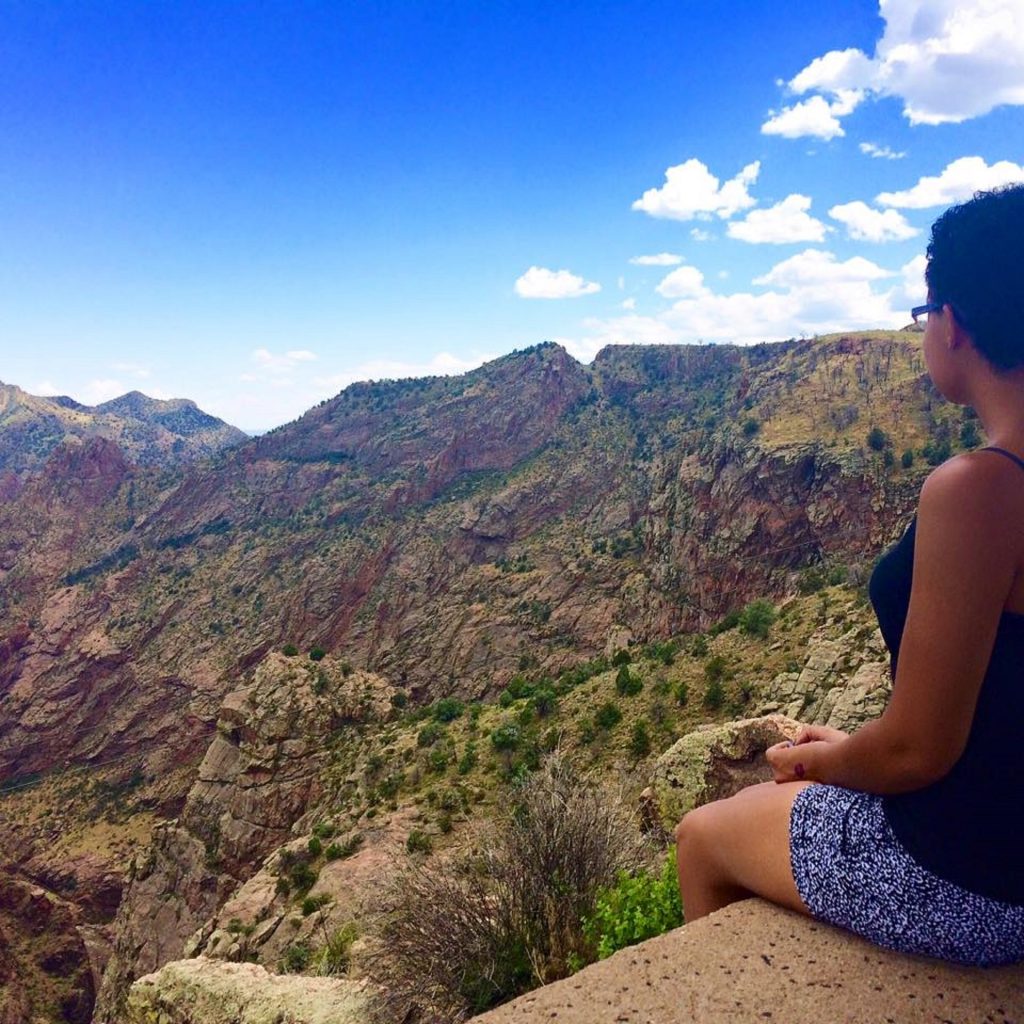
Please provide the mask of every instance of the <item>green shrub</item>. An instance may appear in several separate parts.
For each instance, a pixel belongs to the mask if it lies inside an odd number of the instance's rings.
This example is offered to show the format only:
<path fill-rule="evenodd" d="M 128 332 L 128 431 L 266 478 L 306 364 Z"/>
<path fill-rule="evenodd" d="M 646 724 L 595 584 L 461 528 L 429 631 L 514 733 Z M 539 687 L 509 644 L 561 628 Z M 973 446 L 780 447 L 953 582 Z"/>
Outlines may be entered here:
<path fill-rule="evenodd" d="M 912 467 L 914 462 L 914 452 L 910 449 L 906 449 L 901 456 L 901 465 L 904 469 L 908 469 Z"/>
<path fill-rule="evenodd" d="M 327 652 L 322 648 L 318 646 L 314 646 L 309 653 L 309 659 L 317 663 L 325 657 Z"/>
<path fill-rule="evenodd" d="M 502 752 L 515 750 L 518 746 L 520 741 L 520 728 L 514 723 L 505 723 L 494 730 L 491 734 L 491 742 L 496 751 Z"/>
<path fill-rule="evenodd" d="M 967 420 L 962 425 L 960 431 L 960 440 L 961 446 L 967 449 L 975 448 L 980 444 L 981 440 L 976 420 Z"/>
<path fill-rule="evenodd" d="M 349 965 L 352 945 L 358 936 L 358 927 L 350 922 L 331 934 L 324 945 L 313 957 L 311 965 L 313 973 L 319 976 L 335 976 L 345 974 Z"/>
<path fill-rule="evenodd" d="M 549 715 L 555 710 L 557 703 L 557 697 L 553 689 L 549 687 L 537 688 L 532 697 L 530 706 L 539 718 L 543 718 Z"/>
<path fill-rule="evenodd" d="M 417 745 L 421 748 L 433 746 L 444 734 L 444 729 L 442 725 L 436 721 L 432 721 L 422 728 L 417 735 Z"/>
<path fill-rule="evenodd" d="M 282 968 L 285 973 L 301 973 L 308 967 L 311 959 L 311 951 L 307 944 L 301 942 L 290 945 L 285 951 L 282 958 Z"/>
<path fill-rule="evenodd" d="M 776 618 L 776 612 L 772 603 L 764 599 L 759 599 L 749 603 L 740 613 L 739 624 L 742 631 L 750 635 L 765 639 Z"/>
<path fill-rule="evenodd" d="M 674 694 L 676 702 L 681 706 L 685 706 L 687 704 L 689 697 L 688 686 L 685 681 L 680 681 L 675 688 Z"/>
<path fill-rule="evenodd" d="M 584 930 L 599 959 L 604 959 L 618 950 L 656 936 L 682 924 L 682 909 L 676 871 L 675 851 L 672 847 L 659 874 L 655 876 L 644 870 L 631 874 L 622 872 L 615 885 L 598 891 L 593 912 L 584 920 Z"/>
<path fill-rule="evenodd" d="M 464 703 L 460 700 L 450 697 L 446 697 L 437 701 L 432 705 L 431 712 L 434 719 L 439 722 L 450 722 L 456 720 L 463 714 L 465 707 Z"/>
<path fill-rule="evenodd" d="M 704 676 L 707 681 L 721 680 L 726 676 L 727 668 L 727 664 L 724 658 L 720 655 L 715 655 L 707 661 L 704 667 Z"/>
<path fill-rule="evenodd" d="M 879 426 L 874 426 L 869 430 L 866 440 L 869 448 L 877 452 L 883 451 L 889 443 L 888 435 Z"/>
<path fill-rule="evenodd" d="M 322 852 L 322 844 L 320 839 L 317 835 L 313 835 L 309 840 L 307 845 L 310 855 L 315 858 L 319 856 Z"/>
<path fill-rule="evenodd" d="M 439 745 L 432 748 L 427 756 L 427 760 L 429 769 L 434 772 L 440 774 L 444 773 L 447 769 L 451 761 L 451 753 L 447 745 Z"/>
<path fill-rule="evenodd" d="M 642 719 L 638 719 L 634 724 L 631 737 L 631 744 L 630 748 L 633 755 L 638 759 L 646 756 L 650 753 L 651 747 L 651 743 L 646 724 Z"/>
<path fill-rule="evenodd" d="M 605 730 L 610 730 L 621 721 L 622 715 L 620 710 L 615 703 L 610 701 L 603 704 L 597 711 L 595 715 L 595 722 L 598 727 Z"/>
<path fill-rule="evenodd" d="M 346 858 L 353 855 L 362 845 L 364 841 L 364 837 L 361 833 L 355 832 L 348 839 L 341 843 L 335 842 L 330 844 L 326 849 L 324 853 L 325 859 L 329 861 Z"/>
<path fill-rule="evenodd" d="M 716 636 L 734 628 L 739 624 L 740 615 L 739 611 L 732 611 L 711 627 L 707 632 L 712 636 Z"/>
<path fill-rule="evenodd" d="M 643 683 L 639 676 L 634 676 L 627 665 L 623 664 L 620 668 L 616 676 L 615 684 L 617 693 L 623 696 L 632 696 L 638 694 L 643 688 Z"/>
<path fill-rule="evenodd" d="M 327 893 L 323 893 L 317 896 L 308 896 L 304 898 L 301 908 L 303 916 L 309 916 L 317 911 L 331 902 L 331 898 Z"/>
<path fill-rule="evenodd" d="M 629 650 L 625 648 L 620 648 L 613 656 L 611 660 L 612 667 L 618 667 L 630 664 L 632 660 Z"/>
<path fill-rule="evenodd" d="M 403 691 L 397 691 L 390 697 L 390 702 L 393 707 L 400 710 L 407 706 L 408 700 L 408 695 Z"/>
<path fill-rule="evenodd" d="M 432 841 L 429 835 L 418 829 L 414 829 L 408 835 L 406 844 L 406 848 L 409 853 L 416 853 L 420 852 L 427 854 L 432 853 Z"/>
<path fill-rule="evenodd" d="M 292 657 L 298 655 L 299 651 L 296 645 L 289 643 L 282 648 L 282 652 L 285 656 Z"/>
<path fill-rule="evenodd" d="M 696 658 L 704 658 L 708 653 L 708 645 L 707 638 L 702 634 L 698 634 L 691 640 L 690 651 L 691 655 Z"/>
<path fill-rule="evenodd" d="M 460 775 L 467 775 L 476 765 L 478 758 L 476 747 L 474 743 L 470 741 L 467 745 L 464 752 L 457 765 L 457 770 Z"/>
<path fill-rule="evenodd" d="M 750 438 L 757 434 L 760 429 L 760 425 L 758 421 L 752 417 L 748 417 L 742 424 L 742 432 L 745 437 Z"/>
<path fill-rule="evenodd" d="M 714 678 L 709 683 L 705 691 L 704 699 L 703 703 L 706 708 L 713 711 L 718 710 L 722 707 L 725 701 L 725 692 L 720 678 Z"/>

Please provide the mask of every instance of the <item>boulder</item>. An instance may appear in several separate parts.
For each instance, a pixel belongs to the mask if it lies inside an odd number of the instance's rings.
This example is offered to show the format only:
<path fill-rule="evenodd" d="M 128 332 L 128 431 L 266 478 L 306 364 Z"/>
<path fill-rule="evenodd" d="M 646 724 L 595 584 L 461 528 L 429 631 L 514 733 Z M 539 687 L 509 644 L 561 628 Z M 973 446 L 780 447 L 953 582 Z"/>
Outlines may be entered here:
<path fill-rule="evenodd" d="M 763 717 L 701 727 L 681 738 L 658 759 L 653 770 L 651 788 L 655 814 L 665 828 L 671 829 L 686 812 L 700 805 L 729 796 L 749 785 L 769 780 L 772 774 L 763 753 L 769 746 L 787 739 L 794 739 L 802 724 L 781 715 L 768 715 Z M 651 818 L 649 810 L 644 817 Z"/>
<path fill-rule="evenodd" d="M 200 958 L 171 962 L 156 972 L 138 979 L 130 989 L 123 1024 L 192 1024 L 197 1021 L 212 1024 L 369 1024 L 369 995 L 364 985 L 343 979 L 271 974 L 258 965 L 229 963 Z"/>

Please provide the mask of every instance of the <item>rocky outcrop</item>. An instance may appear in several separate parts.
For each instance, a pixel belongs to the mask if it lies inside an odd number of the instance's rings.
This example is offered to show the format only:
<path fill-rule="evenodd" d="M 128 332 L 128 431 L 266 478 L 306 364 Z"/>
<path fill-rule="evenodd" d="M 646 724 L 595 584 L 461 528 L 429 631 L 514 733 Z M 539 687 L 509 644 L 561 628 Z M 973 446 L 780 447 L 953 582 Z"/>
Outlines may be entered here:
<path fill-rule="evenodd" d="M 136 861 L 115 926 L 114 952 L 101 989 L 98 1018 L 117 1020 L 130 981 L 184 955 L 207 947 L 223 956 L 238 956 L 267 947 L 264 953 L 273 963 L 287 945 L 305 937 L 290 928 L 275 941 L 274 934 L 291 906 L 279 888 L 278 848 L 307 849 L 309 835 L 296 839 L 293 827 L 317 802 L 323 793 L 321 772 L 329 760 L 331 746 L 349 729 L 390 716 L 393 689 L 386 681 L 330 656 L 315 660 L 272 653 L 255 671 L 251 685 L 230 693 L 222 704 L 216 731 L 178 822 L 161 825 L 146 856 Z M 299 922 L 325 931 L 331 915 L 327 912 Z M 352 919 L 351 896 L 341 902 L 341 923 Z M 314 895 L 326 891 L 333 903 L 340 887 L 318 886 Z M 326 883 L 333 874 L 345 873 L 339 868 L 322 872 Z M 363 858 L 353 858 L 344 870 L 351 871 Z M 259 870 L 270 853 L 272 864 Z"/>
<path fill-rule="evenodd" d="M 652 775 L 651 787 L 647 794 L 655 809 L 653 817 L 669 830 L 688 811 L 703 804 L 730 796 L 746 786 L 771 779 L 771 771 L 764 757 L 764 751 L 776 742 L 795 739 L 801 723 L 779 715 L 763 717 L 701 727 L 678 740 L 657 760 Z"/>
<path fill-rule="evenodd" d="M 994 969 L 970 969 L 881 950 L 852 935 L 759 900 L 745 900 L 664 935 L 619 952 L 565 980 L 539 989 L 472 1020 L 476 1024 L 538 1024 L 554 1020 L 563 1024 L 592 1024 L 597 1021 L 617 1021 L 641 1024 L 691 1024 L 695 1022 L 746 1024 L 780 1021 L 790 1024 L 819 1024 L 824 1020 L 859 1024 L 890 1020 L 902 1024 L 930 1024 L 934 1022 L 1016 1024 L 1024 1001 L 1024 966 Z"/>
<path fill-rule="evenodd" d="M 23 1024 L 28 1021 L 49 1020 L 80 1024 L 90 1024 L 95 996 L 94 980 L 86 942 L 78 928 L 79 918 L 75 908 L 28 880 L 3 871 L 0 875 L 0 1023 L 5 1024 Z"/>
<path fill-rule="evenodd" d="M 891 689 L 888 657 L 879 629 L 856 627 L 836 637 L 835 623 L 823 626 L 809 643 L 803 666 L 799 671 L 779 674 L 765 687 L 759 713 L 766 714 L 777 712 L 804 722 L 825 725 L 851 732 L 866 721 L 878 717 L 885 708 Z"/>
<path fill-rule="evenodd" d="M 251 964 L 233 964 L 203 958 L 170 963 L 159 971 L 138 980 L 131 988 L 122 1024 L 195 1024 L 268 1024 L 286 1021 L 290 1024 L 370 1024 L 369 1001 L 364 985 L 346 980 L 270 974 L 260 966 Z"/>

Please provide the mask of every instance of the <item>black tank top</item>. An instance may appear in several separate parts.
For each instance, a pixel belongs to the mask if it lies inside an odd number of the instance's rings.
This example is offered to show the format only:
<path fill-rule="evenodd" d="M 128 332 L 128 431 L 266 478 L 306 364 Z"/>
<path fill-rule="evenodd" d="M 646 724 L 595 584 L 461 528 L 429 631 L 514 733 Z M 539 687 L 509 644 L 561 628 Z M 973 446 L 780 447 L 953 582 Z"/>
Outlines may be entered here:
<path fill-rule="evenodd" d="M 1024 851 L 1020 823 L 1024 802 L 1024 615 L 1004 612 L 999 621 L 992 654 L 982 685 L 964 754 L 945 777 L 919 790 L 883 797 L 884 814 L 898 839 L 922 867 L 977 894 L 1015 904 L 1024 904 Z M 916 518 L 896 545 L 881 557 L 872 575 L 868 590 L 891 658 L 894 679 L 910 597 L 916 524 Z M 1001 448 L 985 448 L 1008 457 L 1024 469 L 1024 461 Z"/>

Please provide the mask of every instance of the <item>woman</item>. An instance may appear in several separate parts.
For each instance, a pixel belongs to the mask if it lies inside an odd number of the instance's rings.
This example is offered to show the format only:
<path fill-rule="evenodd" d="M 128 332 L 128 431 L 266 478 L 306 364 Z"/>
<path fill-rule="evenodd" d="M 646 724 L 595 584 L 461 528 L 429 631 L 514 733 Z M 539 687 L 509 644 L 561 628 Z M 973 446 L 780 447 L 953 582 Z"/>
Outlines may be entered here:
<path fill-rule="evenodd" d="M 893 661 L 894 691 L 883 715 L 850 735 L 821 726 L 804 727 L 795 744 L 780 743 L 766 752 L 775 780 L 690 812 L 676 829 L 680 885 L 687 922 L 752 893 L 855 932 L 885 947 L 969 964 L 988 965 L 1024 960 L 1024 851 L 1018 845 L 1018 822 L 1024 806 L 1024 184 L 985 193 L 947 211 L 935 222 L 927 252 L 928 303 L 913 312 L 928 317 L 923 342 L 926 365 L 936 387 L 948 400 L 975 409 L 991 446 L 954 457 L 932 472 L 923 486 L 916 518 L 901 541 L 881 559 L 871 579 L 871 598 Z"/>

